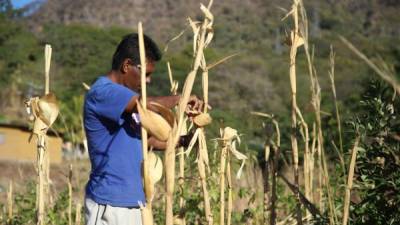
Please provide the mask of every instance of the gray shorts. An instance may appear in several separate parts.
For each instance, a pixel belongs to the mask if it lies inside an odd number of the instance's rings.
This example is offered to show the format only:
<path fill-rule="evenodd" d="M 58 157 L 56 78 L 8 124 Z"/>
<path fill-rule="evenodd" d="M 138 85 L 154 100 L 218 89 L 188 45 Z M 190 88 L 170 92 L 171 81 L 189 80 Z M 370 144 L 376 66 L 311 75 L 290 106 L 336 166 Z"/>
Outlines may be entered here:
<path fill-rule="evenodd" d="M 138 208 L 112 207 L 114 206 L 99 204 L 89 198 L 85 198 L 85 215 L 86 225 L 142 225 L 141 210 Z"/>

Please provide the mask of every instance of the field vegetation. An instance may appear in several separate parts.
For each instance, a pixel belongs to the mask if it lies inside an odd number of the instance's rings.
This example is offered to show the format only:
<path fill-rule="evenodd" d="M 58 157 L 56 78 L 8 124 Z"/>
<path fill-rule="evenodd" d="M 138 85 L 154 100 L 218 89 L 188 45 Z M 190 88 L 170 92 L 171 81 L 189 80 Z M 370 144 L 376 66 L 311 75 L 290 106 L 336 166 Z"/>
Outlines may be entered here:
<path fill-rule="evenodd" d="M 169 15 L 158 10 L 171 8 L 168 0 L 157 8 L 152 0 L 139 6 L 138 13 L 156 7 L 152 14 L 159 15 L 154 23 L 149 16 L 143 15 L 144 29 L 155 36 L 166 50 L 148 89 L 148 95 L 165 95 L 171 92 L 167 63 L 171 63 L 172 73 L 181 90 L 189 72 L 198 69 L 202 71 L 194 82 L 192 93 L 208 98 L 212 108 L 209 112 L 214 122 L 204 128 L 198 128 L 200 148 L 194 147 L 197 154 L 189 154 L 182 165 L 179 157 L 169 170 L 177 170 L 173 190 L 173 207 L 164 197 L 171 189 L 164 190 L 164 184 L 158 185 L 152 208 L 155 224 L 171 224 L 167 215 L 175 215 L 174 222 L 180 224 L 341 224 L 400 224 L 400 126 L 399 73 L 400 67 L 399 20 L 395 13 L 400 7 L 397 1 L 313 1 L 288 1 L 260 1 L 224 3 L 216 1 L 210 10 L 213 14 L 213 27 L 214 39 L 206 49 L 193 48 L 193 34 L 182 16 L 188 16 L 207 25 L 211 19 L 208 14 L 198 10 L 198 4 L 191 1 L 181 10 L 176 2 L 173 9 L 177 16 L 168 22 Z M 109 70 L 113 51 L 123 35 L 133 31 L 137 21 L 133 19 L 126 23 L 117 23 L 111 19 L 97 18 L 76 9 L 93 6 L 91 2 L 71 1 L 64 11 L 57 11 L 70 1 L 59 0 L 14 10 L 8 1 L 0 2 L 0 122 L 20 123 L 25 116 L 22 100 L 43 93 L 44 44 L 51 44 L 53 51 L 51 71 L 51 87 L 60 101 L 60 115 L 53 128 L 63 134 L 66 141 L 71 141 L 77 146 L 82 145 L 84 137 L 81 123 L 82 107 L 85 91 L 81 83 L 90 84 L 100 75 Z M 90 169 L 88 162 L 65 161 L 74 165 L 70 173 L 68 166 L 55 167 L 51 177 L 54 181 L 45 217 L 45 224 L 83 224 L 82 207 L 84 187 Z M 35 224 L 36 192 L 34 179 L 11 179 L 1 179 L 0 224 Z M 229 55 L 235 55 L 209 71 L 203 61 L 197 65 L 194 54 L 203 52 L 209 66 Z M 231 146 L 247 156 L 242 178 L 237 180 L 234 176 L 241 166 L 241 161 L 236 159 Z M 228 140 L 221 131 L 227 127 L 232 127 L 239 133 Z M 170 42 L 181 30 L 187 30 L 180 38 Z M 164 28 L 156 28 L 159 20 L 166 24 Z M 208 73 L 209 84 L 205 85 L 204 72 Z M 201 168 L 203 162 L 209 165 L 209 171 Z M 99 8 L 99 12 L 107 14 L 107 10 Z M 209 202 L 205 204 L 205 188 Z M 352 42 L 356 49 L 349 47 Z M 21 165 L 28 171 L 29 166 Z"/>

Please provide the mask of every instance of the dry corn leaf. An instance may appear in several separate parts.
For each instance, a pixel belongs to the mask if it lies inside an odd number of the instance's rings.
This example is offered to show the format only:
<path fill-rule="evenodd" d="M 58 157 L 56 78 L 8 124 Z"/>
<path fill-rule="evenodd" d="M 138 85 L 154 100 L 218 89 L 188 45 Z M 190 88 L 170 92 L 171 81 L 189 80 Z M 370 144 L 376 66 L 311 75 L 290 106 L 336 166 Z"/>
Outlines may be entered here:
<path fill-rule="evenodd" d="M 231 152 L 237 159 L 242 161 L 241 165 L 236 175 L 236 177 L 238 180 L 241 176 L 242 172 L 245 162 L 245 161 L 248 157 L 242 153 L 237 150 L 236 148 L 236 144 L 235 140 L 232 144 L 232 145 L 230 149 Z"/>
<path fill-rule="evenodd" d="M 189 18 L 188 17 L 188 21 L 193 31 L 194 36 L 193 39 L 193 54 L 195 54 L 197 50 L 197 45 L 200 29 L 199 22 L 195 22 L 193 21 Z"/>
<path fill-rule="evenodd" d="M 202 4 L 200 4 L 200 8 L 201 10 L 205 15 L 208 20 L 213 21 L 214 17 L 208 8 Z"/>
<path fill-rule="evenodd" d="M 209 23 L 207 25 L 207 29 L 211 29 L 212 28 L 213 20 L 214 22 L 214 17 L 212 13 L 211 13 L 209 9 L 202 4 L 201 4 L 200 8 L 201 10 L 205 15 L 205 16 L 209 21 Z"/>
<path fill-rule="evenodd" d="M 200 129 L 196 129 L 195 133 L 194 133 L 192 138 L 187 148 L 184 153 L 187 155 L 189 155 L 195 144 L 196 143 L 199 136 Z"/>
<path fill-rule="evenodd" d="M 160 115 L 156 113 L 149 110 L 145 110 L 141 104 L 141 103 L 137 102 L 137 107 L 140 117 L 141 125 L 151 134 L 159 140 L 162 141 L 166 141 L 168 138 L 169 134 L 171 131 L 171 127 L 167 121 Z"/>
<path fill-rule="evenodd" d="M 195 81 L 196 73 L 196 71 L 191 71 L 188 75 L 184 84 L 184 85 L 181 97 L 179 104 L 179 111 L 178 115 L 184 115 L 185 110 L 186 112 L 187 104 L 189 101 L 190 96 L 194 81 Z"/>
<path fill-rule="evenodd" d="M 84 82 L 82 82 L 82 84 L 85 90 L 88 90 L 86 91 L 90 90 L 91 86 L 90 88 L 90 85 L 89 85 Z"/>
<path fill-rule="evenodd" d="M 202 160 L 208 171 L 209 173 L 210 171 L 209 164 L 209 160 L 207 147 L 205 134 L 204 133 L 204 129 L 199 129 L 199 138 L 198 136 L 199 144 L 199 160 Z"/>
<path fill-rule="evenodd" d="M 212 29 L 211 28 L 207 34 L 206 39 L 204 44 L 204 48 L 208 48 L 207 47 L 211 42 L 214 36 L 214 33 Z"/>

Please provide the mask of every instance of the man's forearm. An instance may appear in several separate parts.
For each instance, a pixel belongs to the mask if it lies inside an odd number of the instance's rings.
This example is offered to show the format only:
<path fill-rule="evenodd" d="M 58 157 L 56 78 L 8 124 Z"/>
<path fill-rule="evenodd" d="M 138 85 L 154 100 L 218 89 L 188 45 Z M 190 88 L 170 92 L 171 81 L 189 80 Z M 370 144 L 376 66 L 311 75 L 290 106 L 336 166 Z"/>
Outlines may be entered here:
<path fill-rule="evenodd" d="M 151 146 L 156 150 L 165 150 L 166 148 L 166 143 L 165 141 L 161 141 L 152 136 L 151 135 L 148 139 L 148 145 Z"/>
<path fill-rule="evenodd" d="M 164 106 L 165 107 L 171 109 L 178 104 L 180 97 L 180 95 L 175 95 L 171 96 L 159 96 L 155 97 L 151 96 L 146 97 L 148 98 L 148 104 L 147 104 L 149 109 L 152 109 L 152 107 L 150 103 L 153 102 L 157 103 Z"/>

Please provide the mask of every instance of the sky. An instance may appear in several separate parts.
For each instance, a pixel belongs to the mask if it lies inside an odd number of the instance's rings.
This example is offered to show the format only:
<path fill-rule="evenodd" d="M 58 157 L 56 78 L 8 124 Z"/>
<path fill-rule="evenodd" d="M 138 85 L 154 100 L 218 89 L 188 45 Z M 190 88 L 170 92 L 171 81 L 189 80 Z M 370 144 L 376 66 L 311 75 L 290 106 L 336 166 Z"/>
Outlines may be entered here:
<path fill-rule="evenodd" d="M 33 1 L 34 0 L 11 0 L 12 4 L 13 4 L 14 8 L 20 8 Z"/>

